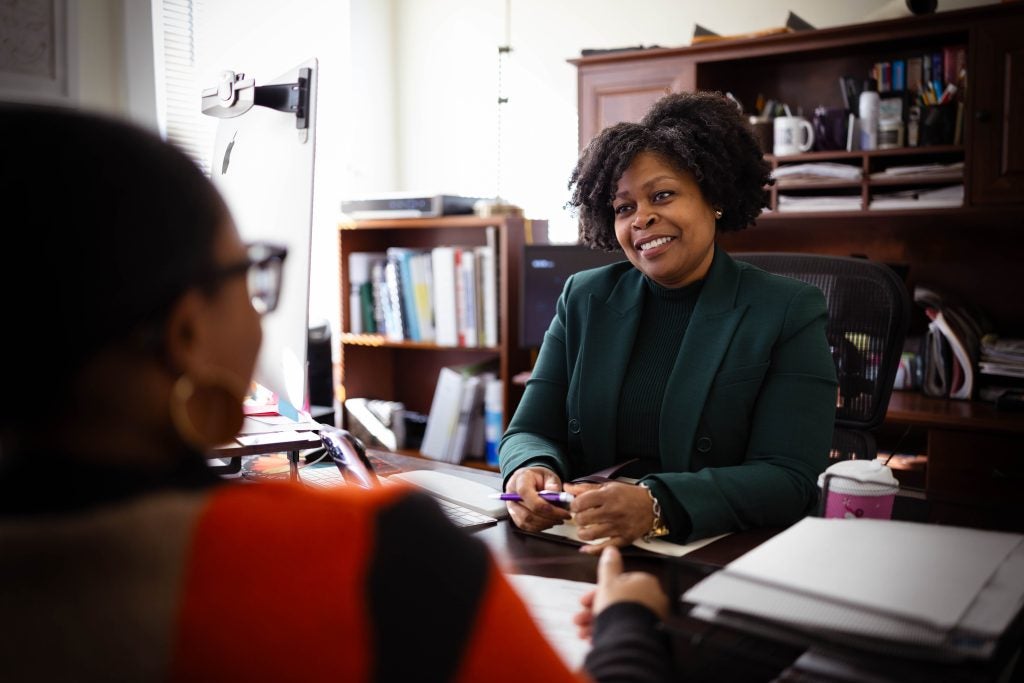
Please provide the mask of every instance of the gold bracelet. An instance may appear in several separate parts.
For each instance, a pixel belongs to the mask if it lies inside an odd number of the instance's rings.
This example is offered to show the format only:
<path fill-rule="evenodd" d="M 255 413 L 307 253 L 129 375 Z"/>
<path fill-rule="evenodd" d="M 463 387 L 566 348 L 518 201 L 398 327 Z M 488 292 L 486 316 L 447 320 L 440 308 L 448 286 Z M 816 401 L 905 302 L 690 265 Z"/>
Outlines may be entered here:
<path fill-rule="evenodd" d="M 653 521 L 650 529 L 643 536 L 643 541 L 650 541 L 656 538 L 668 535 L 670 532 L 662 517 L 662 511 L 660 503 L 646 483 L 642 482 L 639 484 L 646 490 L 652 502 Z"/>

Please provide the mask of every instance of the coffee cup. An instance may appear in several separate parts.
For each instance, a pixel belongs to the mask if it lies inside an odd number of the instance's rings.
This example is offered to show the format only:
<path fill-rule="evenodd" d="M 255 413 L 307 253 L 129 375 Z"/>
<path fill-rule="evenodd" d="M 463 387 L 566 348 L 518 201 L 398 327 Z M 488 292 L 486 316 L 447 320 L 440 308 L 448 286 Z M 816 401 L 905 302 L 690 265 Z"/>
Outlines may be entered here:
<path fill-rule="evenodd" d="M 774 119 L 774 139 L 773 152 L 777 156 L 791 155 L 809 151 L 813 145 L 815 137 L 813 128 L 808 120 L 799 116 L 781 116 Z"/>
<path fill-rule="evenodd" d="M 874 460 L 846 460 L 835 463 L 818 477 L 818 486 L 822 491 L 824 518 L 853 518 L 890 519 L 896 494 L 899 489 L 899 484 L 888 467 Z"/>

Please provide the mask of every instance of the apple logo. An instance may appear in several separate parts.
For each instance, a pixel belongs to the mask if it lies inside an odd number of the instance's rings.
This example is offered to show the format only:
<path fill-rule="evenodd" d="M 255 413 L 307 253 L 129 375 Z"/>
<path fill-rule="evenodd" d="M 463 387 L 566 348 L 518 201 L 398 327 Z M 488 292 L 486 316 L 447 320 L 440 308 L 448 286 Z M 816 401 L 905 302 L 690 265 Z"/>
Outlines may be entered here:
<path fill-rule="evenodd" d="M 230 162 L 230 158 L 238 131 L 236 130 L 231 140 L 226 147 L 222 162 L 221 175 L 226 175 Z"/>

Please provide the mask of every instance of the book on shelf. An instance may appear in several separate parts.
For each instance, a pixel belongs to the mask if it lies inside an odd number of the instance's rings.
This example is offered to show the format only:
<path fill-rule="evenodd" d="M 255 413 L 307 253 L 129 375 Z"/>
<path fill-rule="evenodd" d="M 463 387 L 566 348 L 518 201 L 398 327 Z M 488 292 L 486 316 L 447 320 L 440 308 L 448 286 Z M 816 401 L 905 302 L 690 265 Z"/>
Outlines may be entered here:
<path fill-rule="evenodd" d="M 451 463 L 461 463 L 466 456 L 475 414 L 482 405 L 482 398 L 481 377 L 478 375 L 462 376 L 458 417 L 455 429 L 449 442 L 444 460 Z"/>
<path fill-rule="evenodd" d="M 488 347 L 497 347 L 499 343 L 498 332 L 498 288 L 497 259 L 497 239 L 496 230 L 493 226 L 487 228 L 486 235 L 487 243 L 483 246 L 475 248 L 477 265 L 479 302 L 480 338 L 481 345 Z"/>
<path fill-rule="evenodd" d="M 901 92 L 906 89 L 906 61 L 901 59 L 892 60 L 892 91 Z"/>
<path fill-rule="evenodd" d="M 468 347 L 479 347 L 479 333 L 477 311 L 476 262 L 476 253 L 470 248 L 460 248 L 455 254 L 456 266 L 456 311 L 459 346 Z"/>
<path fill-rule="evenodd" d="M 417 252 L 412 249 L 401 247 L 389 247 L 386 252 L 389 264 L 395 263 L 396 276 L 394 280 L 397 291 L 402 320 L 402 338 L 414 341 L 423 341 L 420 329 L 419 316 L 416 304 L 416 282 L 414 278 L 412 261 Z"/>
<path fill-rule="evenodd" d="M 941 94 L 943 90 L 943 81 L 944 77 L 943 66 L 943 53 L 940 51 L 931 52 L 931 80 L 936 90 L 937 94 Z"/>
<path fill-rule="evenodd" d="M 922 64 L 923 60 L 921 56 L 910 57 L 906 61 L 906 88 L 909 92 L 914 93 L 918 92 L 922 86 Z"/>
<path fill-rule="evenodd" d="M 931 289 L 920 285 L 914 288 L 913 300 L 923 308 L 929 320 L 925 344 L 925 369 L 923 389 L 924 393 L 931 396 L 968 400 L 974 397 L 977 388 L 976 379 L 981 351 L 981 339 L 992 330 L 987 319 L 981 312 L 966 305 L 954 303 Z"/>
<path fill-rule="evenodd" d="M 384 329 L 386 338 L 393 341 L 401 341 L 407 338 L 406 318 L 403 303 L 401 270 L 397 257 L 389 256 L 384 266 L 385 293 L 382 297 L 382 305 L 385 323 Z"/>
<path fill-rule="evenodd" d="M 477 363 L 442 367 L 439 373 L 420 451 L 423 455 L 438 460 L 455 464 L 462 462 L 470 451 L 473 456 L 483 455 L 482 443 L 484 412 L 484 389 L 488 381 L 496 376 L 493 359 Z"/>
<path fill-rule="evenodd" d="M 373 262 L 371 273 L 373 304 L 373 314 L 375 325 L 375 331 L 379 334 L 386 334 L 387 325 L 388 323 L 386 310 L 390 308 L 385 303 L 388 297 L 388 291 L 386 281 L 385 271 L 386 259 Z"/>
<path fill-rule="evenodd" d="M 962 45 L 954 45 L 950 46 L 945 46 L 942 50 L 943 72 L 943 80 L 945 84 L 958 84 L 961 79 L 961 73 L 966 71 L 966 46 Z"/>
<path fill-rule="evenodd" d="M 431 249 L 431 260 L 433 283 L 435 330 L 436 344 L 443 346 L 458 346 L 458 339 L 455 255 L 456 247 L 448 246 L 439 246 Z"/>
<path fill-rule="evenodd" d="M 429 251 L 421 250 L 413 253 L 410 260 L 410 270 L 412 274 L 412 289 L 420 340 L 426 342 L 434 342 L 436 338 L 434 321 L 433 286 L 433 278 L 431 262 L 431 255 Z"/>
<path fill-rule="evenodd" d="M 376 264 L 381 263 L 386 259 L 386 254 L 382 252 L 351 252 L 348 258 L 348 278 L 350 289 L 349 310 L 350 332 L 354 334 L 372 334 L 378 331 L 375 309 L 375 293 L 374 268 Z"/>

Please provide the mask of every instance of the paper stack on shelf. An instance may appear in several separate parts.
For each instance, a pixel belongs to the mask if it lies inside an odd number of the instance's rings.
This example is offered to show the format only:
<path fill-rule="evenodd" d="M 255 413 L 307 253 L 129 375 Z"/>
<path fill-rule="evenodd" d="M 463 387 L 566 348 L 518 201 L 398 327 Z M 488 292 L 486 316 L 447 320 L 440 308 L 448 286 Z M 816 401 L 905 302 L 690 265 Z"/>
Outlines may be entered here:
<path fill-rule="evenodd" d="M 773 176 L 777 179 L 785 178 L 798 179 L 837 179 L 860 180 L 862 176 L 862 171 L 860 167 L 847 164 L 827 162 L 819 162 L 817 163 L 805 163 L 780 166 L 773 171 Z"/>
<path fill-rule="evenodd" d="M 949 163 L 933 163 L 917 165 L 894 166 L 870 175 L 871 179 L 879 179 L 901 177 L 907 177 L 911 180 L 917 177 L 931 177 L 937 175 L 952 175 L 957 174 L 962 176 L 964 168 L 964 161 Z"/>
<path fill-rule="evenodd" d="M 873 519 L 827 519 L 807 517 L 700 582 L 683 595 L 683 600 L 693 605 L 691 616 L 799 644 L 833 643 L 850 648 L 944 661 L 989 658 L 1000 638 L 1024 605 L 1024 535 L 929 524 Z"/>
<path fill-rule="evenodd" d="M 964 187 L 961 183 L 953 186 L 928 190 L 917 189 L 900 192 L 875 195 L 869 204 L 869 209 L 876 210 L 900 209 L 937 208 L 953 208 L 962 206 L 964 198 Z"/>
<path fill-rule="evenodd" d="M 825 212 L 842 211 L 857 211 L 861 209 L 861 195 L 840 196 L 836 195 L 825 196 L 817 195 L 802 196 L 786 195 L 779 194 L 778 199 L 778 212 L 804 212 L 821 211 Z"/>
<path fill-rule="evenodd" d="M 995 334 L 987 334 L 982 337 L 979 370 L 981 374 L 1006 377 L 1024 378 L 1024 339 L 1002 338 Z"/>

